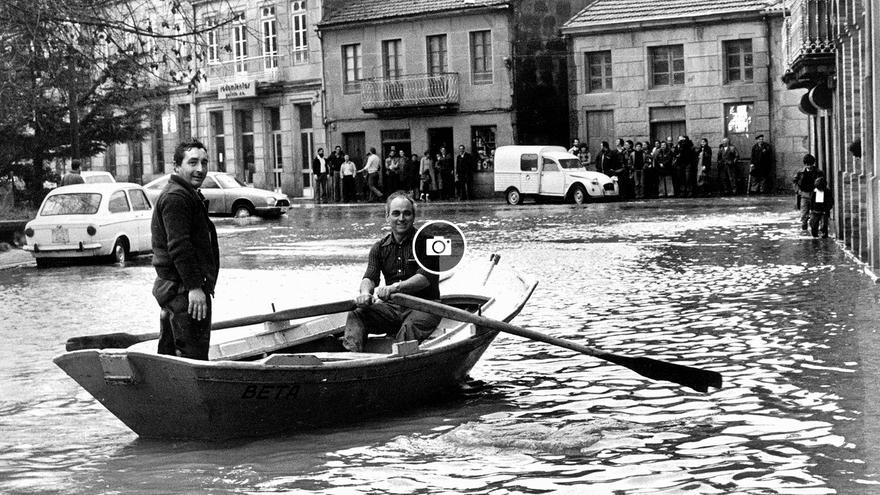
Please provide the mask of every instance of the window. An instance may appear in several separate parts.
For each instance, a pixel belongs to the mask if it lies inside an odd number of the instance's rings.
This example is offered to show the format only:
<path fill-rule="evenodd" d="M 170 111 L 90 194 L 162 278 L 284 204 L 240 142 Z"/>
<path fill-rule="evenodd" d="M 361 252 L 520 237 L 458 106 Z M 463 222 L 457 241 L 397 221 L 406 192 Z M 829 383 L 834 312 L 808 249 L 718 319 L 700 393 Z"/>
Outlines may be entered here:
<path fill-rule="evenodd" d="M 247 72 L 247 27 L 245 23 L 245 18 L 243 13 L 234 14 L 232 30 L 233 32 L 233 54 L 235 62 L 235 71 L 239 73 Z"/>
<path fill-rule="evenodd" d="M 603 51 L 599 52 L 585 53 L 586 81 L 586 92 L 594 92 L 611 90 L 613 88 L 612 83 L 612 64 L 610 51 Z"/>
<path fill-rule="evenodd" d="M 752 43 L 750 39 L 745 40 L 740 40 L 724 41 L 723 47 L 725 70 L 725 83 L 738 82 L 753 82 L 753 64 Z"/>
<path fill-rule="evenodd" d="M 89 215 L 97 213 L 101 203 L 102 195 L 95 193 L 76 193 L 74 194 L 56 194 L 47 197 L 40 213 L 41 216 L 65 215 L 74 215 L 76 214 Z"/>
<path fill-rule="evenodd" d="M 649 50 L 651 68 L 652 86 L 683 85 L 685 80 L 683 45 L 668 45 L 670 46 L 651 47 Z"/>
<path fill-rule="evenodd" d="M 427 52 L 427 65 L 429 74 L 433 75 L 445 72 L 447 71 L 447 37 L 444 33 L 443 35 L 428 36 L 426 40 Z"/>
<path fill-rule="evenodd" d="M 111 196 L 109 200 L 108 207 L 110 213 L 115 213 L 126 212 L 130 211 L 129 203 L 124 191 L 115 191 Z"/>
<path fill-rule="evenodd" d="M 137 189 L 129 190 L 129 194 L 133 209 L 133 210 L 138 211 L 151 210 L 150 204 L 145 194 L 142 190 Z"/>
<path fill-rule="evenodd" d="M 484 31 L 470 32 L 471 79 L 473 84 L 491 84 L 493 79 L 492 62 L 491 31 Z"/>
<path fill-rule="evenodd" d="M 248 184 L 253 183 L 253 175 L 255 171 L 254 134 L 253 110 L 235 110 L 235 121 L 239 137 L 239 153 L 237 167 L 237 174 L 240 179 Z"/>
<path fill-rule="evenodd" d="M 214 17 L 205 18 L 205 28 L 208 29 L 206 36 L 206 42 L 207 60 L 209 64 L 220 63 L 218 36 L 216 29 L 217 21 Z"/>
<path fill-rule="evenodd" d="M 401 40 L 397 39 L 398 40 L 386 40 L 382 42 L 383 74 L 386 79 L 398 78 L 402 73 L 402 63 Z"/>
<path fill-rule="evenodd" d="M 303 188 L 311 187 L 311 162 L 313 154 L 314 141 L 313 140 L 313 130 L 312 105 L 308 104 L 297 104 L 296 107 L 299 119 L 300 133 L 301 157 L 301 170 L 303 181 Z"/>
<path fill-rule="evenodd" d="M 277 68 L 278 64 L 277 25 L 274 6 L 266 6 L 261 8 L 262 53 L 265 69 L 272 69 Z"/>
<path fill-rule="evenodd" d="M 183 104 L 178 106 L 178 137 L 180 141 L 187 141 L 191 140 L 191 123 L 190 104 Z"/>
<path fill-rule="evenodd" d="M 218 185 L 214 179 L 210 177 L 205 177 L 201 186 L 200 185 L 200 189 L 219 189 Z"/>
<path fill-rule="evenodd" d="M 223 110 L 217 111 L 210 111 L 209 116 L 210 134 L 211 132 L 213 147 L 213 157 L 217 166 L 217 170 L 221 172 L 226 172 L 225 157 L 225 136 Z"/>
<path fill-rule="evenodd" d="M 292 17 L 293 57 L 293 64 L 308 63 L 308 39 L 306 9 L 306 0 L 294 1 L 291 6 Z"/>
<path fill-rule="evenodd" d="M 521 171 L 528 172 L 534 172 L 538 170 L 538 154 L 521 154 Z"/>
<path fill-rule="evenodd" d="M 471 129 L 471 137 L 472 149 L 476 156 L 479 171 L 492 169 L 494 165 L 493 153 L 496 147 L 496 138 L 497 126 L 473 126 Z"/>
<path fill-rule="evenodd" d="M 343 92 L 348 94 L 353 93 L 359 93 L 361 88 L 362 71 L 361 48 L 360 44 L 342 45 L 343 65 Z"/>

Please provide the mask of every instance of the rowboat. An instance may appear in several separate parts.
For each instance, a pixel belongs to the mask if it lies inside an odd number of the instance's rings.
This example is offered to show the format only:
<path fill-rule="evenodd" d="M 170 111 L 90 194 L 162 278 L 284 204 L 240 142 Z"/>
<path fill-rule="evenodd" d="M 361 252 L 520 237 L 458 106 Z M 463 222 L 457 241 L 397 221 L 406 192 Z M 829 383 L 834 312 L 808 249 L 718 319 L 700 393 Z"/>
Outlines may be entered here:
<path fill-rule="evenodd" d="M 137 435 L 146 438 L 215 440 L 272 435 L 389 414 L 427 402 L 457 389 L 497 335 L 499 330 L 445 317 L 431 336 L 422 342 L 395 342 L 389 337 L 371 336 L 360 353 L 345 352 L 337 339 L 344 330 L 346 310 L 354 304 L 333 303 L 314 306 L 334 313 L 290 319 L 290 314 L 301 315 L 297 310 L 279 311 L 251 323 L 255 318 L 243 318 L 228 325 L 214 325 L 208 362 L 156 354 L 156 339 L 116 348 L 106 339 L 95 339 L 97 348 L 77 350 L 58 355 L 53 361 Z M 488 262 L 472 262 L 441 279 L 441 303 L 507 323 L 521 311 L 537 283 L 497 264 L 497 256 Z"/>

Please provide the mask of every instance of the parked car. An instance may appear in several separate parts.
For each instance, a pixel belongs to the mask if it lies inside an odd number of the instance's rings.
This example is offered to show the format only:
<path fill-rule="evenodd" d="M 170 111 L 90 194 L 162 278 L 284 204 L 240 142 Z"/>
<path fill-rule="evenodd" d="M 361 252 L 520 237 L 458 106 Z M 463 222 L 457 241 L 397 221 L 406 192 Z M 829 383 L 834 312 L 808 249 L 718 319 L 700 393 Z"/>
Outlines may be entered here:
<path fill-rule="evenodd" d="M 525 197 L 564 199 L 579 204 L 592 200 L 615 198 L 619 196 L 619 187 L 616 179 L 602 173 L 586 170 L 580 163 L 579 159 L 561 146 L 502 146 L 496 149 L 494 165 L 494 188 L 496 192 L 504 192 L 507 202 L 512 205 L 520 204 Z"/>
<path fill-rule="evenodd" d="M 106 171 L 80 171 L 81 176 L 86 184 L 101 183 L 115 183 L 116 181 L 112 174 Z"/>
<path fill-rule="evenodd" d="M 42 203 L 36 217 L 25 225 L 26 244 L 23 248 L 33 253 L 39 268 L 53 261 L 75 258 L 97 258 L 123 262 L 136 254 L 152 253 L 150 225 L 152 213 L 152 206 L 142 186 L 131 183 L 117 183 L 77 184 L 55 189 L 49 192 Z"/>
<path fill-rule="evenodd" d="M 200 190 L 208 202 L 209 215 L 231 215 L 237 217 L 256 215 L 269 218 L 278 217 L 287 211 L 290 206 L 289 197 L 285 194 L 247 186 L 231 174 L 214 171 L 208 171 Z M 169 175 L 165 175 L 150 182 L 144 186 L 147 193 L 153 203 L 157 200 L 169 179 Z"/>

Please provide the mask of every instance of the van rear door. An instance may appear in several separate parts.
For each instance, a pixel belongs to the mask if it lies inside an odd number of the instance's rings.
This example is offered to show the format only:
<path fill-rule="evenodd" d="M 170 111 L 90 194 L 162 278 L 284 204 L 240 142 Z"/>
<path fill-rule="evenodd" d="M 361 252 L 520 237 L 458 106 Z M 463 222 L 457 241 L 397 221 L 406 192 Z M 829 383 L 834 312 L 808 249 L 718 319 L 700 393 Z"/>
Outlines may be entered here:
<path fill-rule="evenodd" d="M 520 155 L 520 190 L 521 194 L 538 194 L 540 185 L 539 156 L 535 153 L 524 153 Z"/>
<path fill-rule="evenodd" d="M 552 158 L 542 156 L 542 163 L 539 194 L 550 196 L 563 196 L 565 192 L 564 188 L 565 184 L 565 174 L 561 169 L 559 164 Z"/>

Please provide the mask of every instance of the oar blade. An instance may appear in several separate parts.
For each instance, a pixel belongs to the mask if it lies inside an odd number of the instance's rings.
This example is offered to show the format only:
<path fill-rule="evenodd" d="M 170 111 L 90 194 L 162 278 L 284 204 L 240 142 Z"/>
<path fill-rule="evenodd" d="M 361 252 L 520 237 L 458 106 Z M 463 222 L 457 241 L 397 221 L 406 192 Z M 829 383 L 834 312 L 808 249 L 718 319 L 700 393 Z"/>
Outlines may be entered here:
<path fill-rule="evenodd" d="M 707 392 L 709 387 L 722 388 L 722 375 L 716 372 L 644 357 L 630 357 L 606 353 L 599 356 L 603 359 L 628 368 L 641 375 L 654 380 L 673 382 L 703 393 Z"/>

